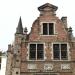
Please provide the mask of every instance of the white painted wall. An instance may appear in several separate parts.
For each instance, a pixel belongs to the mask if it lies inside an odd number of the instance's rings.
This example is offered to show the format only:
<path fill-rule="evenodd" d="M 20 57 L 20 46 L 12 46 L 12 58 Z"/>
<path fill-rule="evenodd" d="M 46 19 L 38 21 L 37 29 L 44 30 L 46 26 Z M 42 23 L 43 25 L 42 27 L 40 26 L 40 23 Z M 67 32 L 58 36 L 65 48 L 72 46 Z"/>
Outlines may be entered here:
<path fill-rule="evenodd" d="M 2 61 L 1 66 L 0 75 L 5 75 L 6 63 L 6 56 L 2 56 Z"/>

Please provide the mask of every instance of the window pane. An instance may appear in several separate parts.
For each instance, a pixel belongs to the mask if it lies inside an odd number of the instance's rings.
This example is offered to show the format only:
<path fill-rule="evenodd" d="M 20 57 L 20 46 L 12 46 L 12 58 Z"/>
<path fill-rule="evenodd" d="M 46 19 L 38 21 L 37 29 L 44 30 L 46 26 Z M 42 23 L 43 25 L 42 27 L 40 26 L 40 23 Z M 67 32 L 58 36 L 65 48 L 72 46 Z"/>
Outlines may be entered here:
<path fill-rule="evenodd" d="M 61 50 L 67 50 L 67 44 L 61 44 Z"/>
<path fill-rule="evenodd" d="M 40 51 L 38 50 L 43 51 L 43 44 L 37 44 L 37 50 Z"/>
<path fill-rule="evenodd" d="M 67 44 L 61 44 L 61 59 L 67 59 Z"/>
<path fill-rule="evenodd" d="M 47 35 L 48 33 L 47 27 L 47 23 L 43 23 L 43 35 Z"/>
<path fill-rule="evenodd" d="M 30 54 L 29 58 L 32 60 L 36 59 L 36 44 L 30 44 Z"/>
<path fill-rule="evenodd" d="M 32 60 L 36 59 L 36 52 L 34 51 L 30 51 L 30 59 Z"/>
<path fill-rule="evenodd" d="M 37 54 L 37 59 L 43 59 L 43 51 L 38 51 Z"/>
<path fill-rule="evenodd" d="M 37 44 L 37 59 L 43 59 L 44 58 L 43 54 L 44 56 L 43 49 L 44 51 L 43 44 Z"/>
<path fill-rule="evenodd" d="M 53 25 L 55 25 L 53 23 L 49 23 L 49 35 L 53 35 L 54 33 L 54 29 Z"/>
<path fill-rule="evenodd" d="M 59 44 L 55 44 L 54 43 L 53 48 L 54 59 L 60 59 L 60 53 Z"/>
<path fill-rule="evenodd" d="M 65 59 L 63 60 L 67 59 L 67 51 L 61 51 L 61 59 Z"/>
<path fill-rule="evenodd" d="M 30 44 L 30 49 L 31 51 L 35 51 L 36 49 L 36 44 Z"/>

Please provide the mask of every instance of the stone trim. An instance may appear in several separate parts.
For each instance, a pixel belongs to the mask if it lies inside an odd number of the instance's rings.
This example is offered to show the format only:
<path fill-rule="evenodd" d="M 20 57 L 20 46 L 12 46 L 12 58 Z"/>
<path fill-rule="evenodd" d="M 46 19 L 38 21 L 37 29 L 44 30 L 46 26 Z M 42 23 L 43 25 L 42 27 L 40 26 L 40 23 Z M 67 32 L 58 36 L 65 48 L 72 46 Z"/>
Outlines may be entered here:
<path fill-rule="evenodd" d="M 69 48 L 70 49 L 69 43 L 65 42 L 53 42 L 52 45 L 51 49 L 52 47 L 52 53 L 51 51 L 52 55 L 51 59 L 54 61 L 70 61 L 70 57 L 71 59 L 70 54 Z M 66 60 L 61 60 L 63 59 L 58 60 L 54 60 L 53 55 L 53 44 L 67 44 L 67 51 L 68 59 Z"/>
<path fill-rule="evenodd" d="M 55 26 L 56 22 L 52 21 L 43 21 L 45 22 L 41 22 L 40 24 L 41 28 L 40 26 L 41 31 L 40 29 L 40 35 L 45 36 L 55 36 L 57 34 L 55 28 Z M 53 23 L 54 25 L 54 34 L 52 35 L 43 35 L 43 23 Z"/>
<path fill-rule="evenodd" d="M 28 53 L 27 60 L 30 61 L 45 61 L 46 57 L 45 55 L 46 51 L 45 53 L 45 47 L 46 47 L 44 42 L 39 42 L 41 43 L 35 42 L 32 42 L 28 43 L 28 48 L 27 55 Z M 31 44 L 43 44 L 44 46 L 44 59 L 42 60 L 30 60 L 29 57 L 29 45 Z"/>

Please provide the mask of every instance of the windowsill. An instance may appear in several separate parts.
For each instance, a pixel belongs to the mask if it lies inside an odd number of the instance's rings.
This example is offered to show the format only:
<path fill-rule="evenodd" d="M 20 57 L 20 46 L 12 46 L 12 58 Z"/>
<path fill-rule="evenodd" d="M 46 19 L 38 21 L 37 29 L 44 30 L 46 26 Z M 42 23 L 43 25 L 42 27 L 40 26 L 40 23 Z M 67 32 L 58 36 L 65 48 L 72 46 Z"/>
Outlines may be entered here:
<path fill-rule="evenodd" d="M 45 61 L 45 59 L 41 60 L 26 60 L 29 61 Z"/>
<path fill-rule="evenodd" d="M 50 35 L 46 35 L 40 34 L 42 36 L 56 36 L 57 34 Z"/>
<path fill-rule="evenodd" d="M 66 60 L 51 60 L 54 61 L 71 61 L 68 59 Z"/>
<path fill-rule="evenodd" d="M 55 36 L 59 33 L 56 32 L 55 33 L 50 35 L 48 34 L 49 35 L 39 34 L 42 36 Z"/>

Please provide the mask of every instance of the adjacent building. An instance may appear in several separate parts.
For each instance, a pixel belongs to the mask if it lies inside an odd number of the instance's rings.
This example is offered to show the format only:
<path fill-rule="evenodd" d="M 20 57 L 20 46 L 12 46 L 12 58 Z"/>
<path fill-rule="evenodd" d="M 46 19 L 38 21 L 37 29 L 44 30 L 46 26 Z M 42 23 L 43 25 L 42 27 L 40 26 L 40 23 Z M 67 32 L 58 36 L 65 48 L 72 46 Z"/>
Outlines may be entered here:
<path fill-rule="evenodd" d="M 38 9 L 40 13 L 39 17 L 33 22 L 30 33 L 27 33 L 27 31 L 28 31 L 26 27 L 24 28 L 23 29 L 22 22 L 21 17 L 20 17 L 17 29 L 16 30 L 14 42 L 12 45 L 8 45 L 7 58 L 6 71 L 6 75 L 75 75 L 75 39 L 72 33 L 72 29 L 70 26 L 68 29 L 67 24 L 67 17 L 65 17 L 65 16 L 60 19 L 56 16 L 56 12 L 58 8 L 57 6 L 47 3 L 39 7 L 38 8 Z"/>
<path fill-rule="evenodd" d="M 7 57 L 6 56 L 6 52 L 2 52 L 1 50 L 0 55 L 0 75 L 5 75 L 6 67 L 6 61 Z"/>
<path fill-rule="evenodd" d="M 1 69 L 1 60 L 2 52 L 0 50 L 0 71 Z"/>

